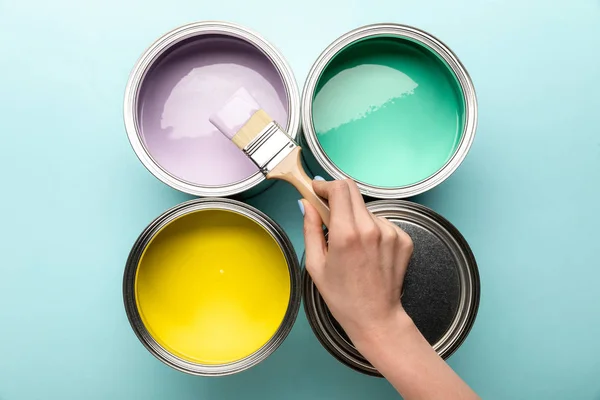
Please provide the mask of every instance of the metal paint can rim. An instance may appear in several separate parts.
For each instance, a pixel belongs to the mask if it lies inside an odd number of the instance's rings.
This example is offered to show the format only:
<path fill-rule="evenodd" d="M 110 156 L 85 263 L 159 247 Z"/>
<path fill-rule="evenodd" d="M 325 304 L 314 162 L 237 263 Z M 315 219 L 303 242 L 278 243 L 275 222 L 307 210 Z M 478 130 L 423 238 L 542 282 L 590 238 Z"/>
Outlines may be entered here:
<path fill-rule="evenodd" d="M 382 199 L 391 199 L 411 197 L 424 192 L 440 184 L 454 172 L 465 158 L 473 142 L 477 125 L 477 99 L 473 83 L 467 71 L 458 58 L 445 44 L 435 37 L 419 29 L 405 25 L 389 23 L 362 26 L 341 36 L 328 46 L 319 56 L 309 71 L 302 93 L 302 117 L 303 137 L 315 158 L 328 174 L 335 179 L 354 179 L 345 173 L 332 162 L 318 141 L 312 119 L 312 106 L 317 84 L 322 73 L 335 56 L 352 44 L 365 39 L 381 36 L 389 36 L 401 38 L 412 41 L 427 48 L 439 57 L 449 66 L 456 78 L 461 88 L 465 107 L 465 122 L 460 142 L 453 155 L 436 173 L 416 183 L 407 186 L 397 187 L 385 187 L 372 185 L 356 180 L 357 185 L 363 194 L 370 197 Z"/>
<path fill-rule="evenodd" d="M 301 297 L 301 274 L 297 256 L 289 238 L 281 227 L 265 214 L 251 206 L 236 200 L 215 198 L 189 200 L 166 211 L 149 224 L 140 235 L 133 246 L 127 260 L 123 277 L 123 301 L 128 320 L 134 332 L 142 344 L 152 355 L 165 364 L 175 369 L 189 374 L 203 376 L 223 376 L 241 372 L 258 364 L 272 354 L 284 341 L 293 327 L 300 307 Z M 135 278 L 139 262 L 146 247 L 160 230 L 173 221 L 185 215 L 203 210 L 222 210 L 235 212 L 252 220 L 268 231 L 280 247 L 286 260 L 290 277 L 290 296 L 287 309 L 281 324 L 273 336 L 259 349 L 245 358 L 231 363 L 211 365 L 193 363 L 182 359 L 172 354 L 160 345 L 150 334 L 143 323 L 136 304 L 135 293 Z"/>
<path fill-rule="evenodd" d="M 380 200 L 367 203 L 367 208 L 376 215 L 392 219 L 401 219 L 422 225 L 441 239 L 447 245 L 458 261 L 461 286 L 460 303 L 452 323 L 443 336 L 432 346 L 441 357 L 446 359 L 452 355 L 465 340 L 473 325 L 478 311 L 480 296 L 480 285 L 479 274 L 475 258 L 468 244 L 460 232 L 447 220 L 427 207 L 404 200 Z M 302 259 L 304 309 L 310 326 L 318 340 L 329 353 L 345 365 L 364 374 L 381 377 L 380 373 L 373 367 L 339 331 L 336 327 L 324 301 L 320 295 L 304 266 L 304 255 Z"/>
<path fill-rule="evenodd" d="M 155 41 L 140 57 L 132 69 L 126 86 L 124 100 L 124 123 L 129 141 L 136 155 L 149 172 L 162 182 L 175 189 L 192 195 L 206 197 L 224 197 L 238 194 L 255 187 L 265 180 L 264 175 L 259 171 L 244 180 L 229 184 L 216 186 L 195 184 L 176 177 L 163 168 L 151 155 L 147 149 L 140 135 L 141 130 L 138 119 L 138 100 L 141 88 L 146 76 L 156 62 L 166 53 L 178 44 L 195 37 L 206 35 L 220 35 L 240 39 L 250 44 L 265 55 L 271 62 L 279 74 L 286 92 L 288 101 L 288 119 L 287 123 L 288 133 L 292 138 L 296 138 L 300 130 L 300 96 L 298 87 L 292 70 L 280 51 L 264 38 L 257 33 L 250 29 L 233 23 L 222 21 L 201 21 L 181 26 L 168 32 Z"/>

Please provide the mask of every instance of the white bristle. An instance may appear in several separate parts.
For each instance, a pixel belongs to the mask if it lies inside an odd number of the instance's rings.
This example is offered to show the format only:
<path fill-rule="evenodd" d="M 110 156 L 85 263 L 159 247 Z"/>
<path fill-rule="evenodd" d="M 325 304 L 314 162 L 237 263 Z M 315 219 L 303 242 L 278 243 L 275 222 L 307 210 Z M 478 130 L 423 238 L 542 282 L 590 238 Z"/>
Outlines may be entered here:
<path fill-rule="evenodd" d="M 245 88 L 240 87 L 229 99 L 221 109 L 209 117 L 209 121 L 220 131 L 231 140 L 236 134 L 252 116 L 255 113 L 261 108 L 256 101 Z"/>

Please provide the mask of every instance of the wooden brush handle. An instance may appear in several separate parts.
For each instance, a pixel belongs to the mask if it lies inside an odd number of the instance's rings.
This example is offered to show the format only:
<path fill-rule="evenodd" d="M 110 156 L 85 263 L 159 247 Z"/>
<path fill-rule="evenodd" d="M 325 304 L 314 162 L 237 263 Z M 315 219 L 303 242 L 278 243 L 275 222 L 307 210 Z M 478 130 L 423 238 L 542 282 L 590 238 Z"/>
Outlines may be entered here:
<path fill-rule="evenodd" d="M 307 175 L 302 166 L 300 158 L 300 154 L 301 148 L 298 146 L 266 176 L 269 179 L 277 179 L 286 181 L 294 186 L 307 201 L 316 208 L 325 226 L 329 227 L 330 216 L 330 212 L 327 201 L 316 194 L 312 186 L 312 179 Z"/>

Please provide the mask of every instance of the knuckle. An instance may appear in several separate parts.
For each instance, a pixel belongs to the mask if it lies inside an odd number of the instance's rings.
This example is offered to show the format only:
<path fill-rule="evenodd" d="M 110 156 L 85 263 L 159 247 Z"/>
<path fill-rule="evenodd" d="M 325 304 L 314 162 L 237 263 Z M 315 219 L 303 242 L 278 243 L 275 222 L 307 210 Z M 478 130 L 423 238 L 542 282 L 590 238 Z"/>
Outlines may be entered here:
<path fill-rule="evenodd" d="M 382 241 L 385 243 L 392 243 L 396 241 L 398 239 L 398 235 L 395 229 L 391 227 L 388 227 L 390 228 L 384 230 L 382 233 Z"/>
<path fill-rule="evenodd" d="M 342 181 L 345 182 L 348 187 L 354 188 L 358 189 L 358 187 L 355 181 L 347 178 Z"/>
<path fill-rule="evenodd" d="M 348 184 L 346 180 L 337 180 L 331 183 L 331 192 L 337 194 L 346 192 L 348 189 Z"/>
<path fill-rule="evenodd" d="M 311 224 L 304 224 L 303 227 L 303 233 L 305 237 L 311 236 L 317 234 L 322 234 L 322 232 L 318 228 Z"/>
<path fill-rule="evenodd" d="M 363 235 L 366 240 L 371 243 L 379 243 L 382 238 L 382 233 L 378 226 L 374 224 L 364 229 Z"/>
<path fill-rule="evenodd" d="M 414 243 L 410 236 L 404 232 L 402 233 L 404 234 L 400 235 L 400 240 L 401 248 L 406 251 L 411 252 L 411 254 L 414 249 Z"/>
<path fill-rule="evenodd" d="M 305 237 L 309 235 L 312 231 L 311 227 L 310 227 L 306 225 L 304 225 L 303 229 L 303 233 Z"/>
<path fill-rule="evenodd" d="M 337 236 L 334 245 L 338 247 L 345 248 L 349 248 L 354 246 L 358 243 L 359 239 L 359 235 L 356 231 L 352 230 L 352 231 L 345 232 L 344 234 Z"/>
<path fill-rule="evenodd" d="M 359 241 L 359 237 L 357 232 L 355 231 L 350 231 L 352 232 L 348 232 L 344 237 L 344 242 L 349 245 L 353 245 L 357 243 Z"/>

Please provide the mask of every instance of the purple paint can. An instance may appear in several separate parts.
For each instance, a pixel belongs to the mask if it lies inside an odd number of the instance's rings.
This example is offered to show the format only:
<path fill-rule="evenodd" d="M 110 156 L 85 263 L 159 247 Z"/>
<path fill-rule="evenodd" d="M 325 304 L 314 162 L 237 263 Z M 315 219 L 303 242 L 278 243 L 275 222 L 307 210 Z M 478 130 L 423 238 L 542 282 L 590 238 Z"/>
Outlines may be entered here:
<path fill-rule="evenodd" d="M 212 21 L 194 23 L 180 27 L 164 35 L 146 50 L 133 69 L 126 88 L 124 107 L 125 126 L 131 144 L 138 157 L 148 170 L 160 180 L 175 189 L 198 196 L 230 196 L 253 189 L 260 190 L 265 179 L 252 162 L 231 142 L 213 127 L 208 119 L 239 87 L 245 87 L 267 112 L 279 123 L 286 128 L 292 137 L 296 137 L 300 129 L 299 94 L 292 71 L 281 54 L 263 38 L 246 28 L 229 23 Z"/>

